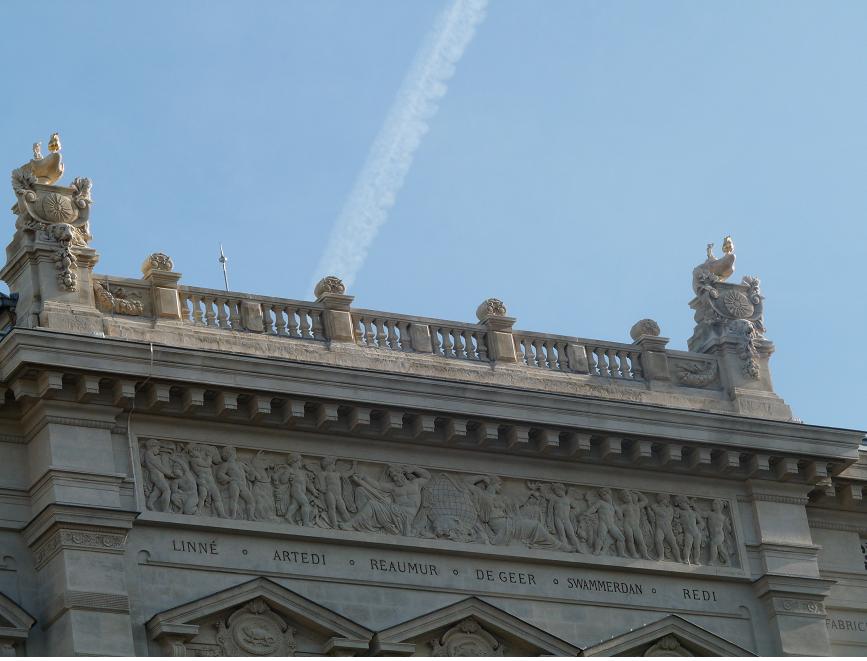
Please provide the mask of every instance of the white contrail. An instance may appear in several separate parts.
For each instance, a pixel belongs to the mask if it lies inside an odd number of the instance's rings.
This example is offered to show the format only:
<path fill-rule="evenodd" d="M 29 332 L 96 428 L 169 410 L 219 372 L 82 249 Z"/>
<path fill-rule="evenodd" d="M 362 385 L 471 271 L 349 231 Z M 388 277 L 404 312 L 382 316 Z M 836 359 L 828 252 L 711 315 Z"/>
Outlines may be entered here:
<path fill-rule="evenodd" d="M 330 235 L 327 247 L 319 262 L 313 282 L 326 275 L 338 275 L 347 286 L 351 285 L 366 259 L 369 247 L 380 228 L 386 222 L 389 209 L 393 206 L 423 136 L 428 130 L 430 121 L 438 109 L 438 103 L 447 91 L 447 83 L 485 14 L 487 0 L 454 0 L 442 13 L 417 54 L 362 169 Z"/>

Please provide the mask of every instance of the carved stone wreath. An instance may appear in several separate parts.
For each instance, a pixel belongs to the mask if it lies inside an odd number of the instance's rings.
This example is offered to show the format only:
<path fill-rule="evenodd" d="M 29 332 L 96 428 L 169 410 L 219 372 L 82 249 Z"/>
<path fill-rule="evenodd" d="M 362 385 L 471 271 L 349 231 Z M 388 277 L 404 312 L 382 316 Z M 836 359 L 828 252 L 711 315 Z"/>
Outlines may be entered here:
<path fill-rule="evenodd" d="M 158 252 L 150 255 L 148 259 L 151 268 L 155 270 L 172 271 L 174 267 L 172 259 L 165 253 Z"/>
<path fill-rule="evenodd" d="M 341 295 L 345 293 L 345 286 L 341 279 L 335 276 L 326 276 L 319 281 L 315 287 L 314 294 L 317 298 L 326 293 L 341 294 Z"/>
<path fill-rule="evenodd" d="M 503 301 L 495 298 L 488 298 L 479 305 L 476 312 L 477 318 L 481 321 L 489 317 L 502 317 L 507 315 L 507 309 Z"/>

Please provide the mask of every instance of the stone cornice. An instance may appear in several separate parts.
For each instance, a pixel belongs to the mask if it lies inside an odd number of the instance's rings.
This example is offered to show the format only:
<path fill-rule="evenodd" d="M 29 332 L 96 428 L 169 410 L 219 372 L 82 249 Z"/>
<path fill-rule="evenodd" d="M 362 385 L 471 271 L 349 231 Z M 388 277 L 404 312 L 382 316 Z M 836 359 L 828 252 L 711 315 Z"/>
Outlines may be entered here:
<path fill-rule="evenodd" d="M 71 532 L 80 531 L 91 533 L 114 535 L 125 538 L 128 530 L 131 529 L 138 512 L 107 508 L 102 508 L 73 505 L 50 504 L 32 518 L 22 531 L 26 543 L 33 548 L 44 543 L 45 539 L 60 530 Z M 107 548 L 118 545 L 101 545 Z"/>

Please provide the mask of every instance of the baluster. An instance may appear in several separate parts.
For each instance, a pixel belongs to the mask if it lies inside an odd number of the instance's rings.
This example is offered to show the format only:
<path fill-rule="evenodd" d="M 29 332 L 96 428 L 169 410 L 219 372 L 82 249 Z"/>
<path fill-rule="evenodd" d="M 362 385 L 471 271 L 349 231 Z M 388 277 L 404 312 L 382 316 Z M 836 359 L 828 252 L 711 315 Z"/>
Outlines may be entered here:
<path fill-rule="evenodd" d="M 546 367 L 543 344 L 537 337 L 532 343 L 534 358 L 534 362 L 535 366 L 540 367 Z"/>
<path fill-rule="evenodd" d="M 600 347 L 594 348 L 598 361 L 598 365 L 599 375 L 605 377 L 610 376 L 609 363 L 607 355 L 604 349 Z"/>
<path fill-rule="evenodd" d="M 432 347 L 433 354 L 438 355 L 443 355 L 443 349 L 441 339 L 441 329 L 437 327 L 431 327 L 430 329 L 431 333 Z"/>
<path fill-rule="evenodd" d="M 633 379 L 638 380 L 643 380 L 643 371 L 641 365 L 641 354 L 638 352 L 631 352 L 629 355 L 630 363 L 632 370 L 632 375 Z"/>
<path fill-rule="evenodd" d="M 386 342 L 387 337 L 386 328 L 384 321 L 380 319 L 373 319 L 374 323 L 376 332 L 376 346 L 383 349 L 388 348 Z"/>
<path fill-rule="evenodd" d="M 470 330 L 464 330 L 463 335 L 464 343 L 467 359 L 472 360 L 478 360 L 478 354 L 477 347 L 475 342 L 476 336 L 475 332 Z"/>
<path fill-rule="evenodd" d="M 273 307 L 266 304 L 262 304 L 264 334 L 274 334 L 272 314 Z"/>
<path fill-rule="evenodd" d="M 524 340 L 521 336 L 514 335 L 513 338 L 515 349 L 517 359 L 519 363 L 524 362 L 522 363 L 526 364 L 526 357 L 524 351 Z"/>
<path fill-rule="evenodd" d="M 550 340 L 545 340 L 543 343 L 543 347 L 545 351 L 545 367 L 552 370 L 557 369 L 556 359 L 553 347 L 553 342 Z"/>
<path fill-rule="evenodd" d="M 310 311 L 305 309 L 298 309 L 298 315 L 300 322 L 300 326 L 299 337 L 303 339 L 308 339 L 312 336 L 310 332 L 311 328 L 309 317 Z"/>
<path fill-rule="evenodd" d="M 443 341 L 442 345 L 443 355 L 449 358 L 454 357 L 453 350 L 452 352 L 453 346 L 451 334 L 451 330 L 446 328 L 441 329 Z"/>
<path fill-rule="evenodd" d="M 286 319 L 284 316 L 286 309 L 282 306 L 274 306 L 276 326 L 276 334 L 279 336 L 288 336 L 287 329 Z"/>
<path fill-rule="evenodd" d="M 295 315 L 299 314 L 297 309 L 290 307 L 286 307 L 285 310 L 287 318 L 287 334 L 291 337 L 298 337 L 299 335 L 298 331 L 299 325 Z"/>
<path fill-rule="evenodd" d="M 395 330 L 395 322 L 392 320 L 385 320 L 384 325 L 387 331 L 387 337 L 386 339 L 388 348 L 395 351 L 399 350 L 398 336 Z"/>
<path fill-rule="evenodd" d="M 585 351 L 588 361 L 588 370 L 589 374 L 594 375 L 599 375 L 598 362 L 596 356 L 595 349 L 589 346 L 585 346 Z"/>
<path fill-rule="evenodd" d="M 229 309 L 229 320 L 232 330 L 241 330 L 240 309 L 240 301 L 234 300 L 228 301 Z"/>
<path fill-rule="evenodd" d="M 487 352 L 486 339 L 486 333 L 482 332 L 475 333 L 477 353 L 478 353 L 478 360 L 483 361 L 488 361 L 489 357 Z"/>
<path fill-rule="evenodd" d="M 622 378 L 631 379 L 631 373 L 628 360 L 628 356 L 626 352 L 622 350 L 615 352 L 619 363 L 619 374 Z"/>
<path fill-rule="evenodd" d="M 202 301 L 204 306 L 205 312 L 205 326 L 209 327 L 213 327 L 215 324 L 215 314 L 213 308 L 214 300 L 210 298 L 203 298 Z"/>
<path fill-rule="evenodd" d="M 199 326 L 204 326 L 203 315 L 201 307 L 201 297 L 194 295 L 192 297 L 192 308 L 194 320 L 194 325 Z"/>
<path fill-rule="evenodd" d="M 186 323 L 193 323 L 192 313 L 191 296 L 186 294 L 182 294 L 182 311 L 183 321 Z"/>
<path fill-rule="evenodd" d="M 619 369 L 620 369 L 618 361 L 617 352 L 612 349 L 607 349 L 608 365 L 608 370 L 610 376 L 615 378 L 620 376 Z"/>
<path fill-rule="evenodd" d="M 557 369 L 561 371 L 568 371 L 568 361 L 567 357 L 566 344 L 558 341 L 555 346 L 556 347 L 557 361 Z"/>
<path fill-rule="evenodd" d="M 316 340 L 321 340 L 325 339 L 321 315 L 321 311 L 315 310 L 311 310 L 310 313 L 312 324 L 311 328 L 312 338 Z"/>
<path fill-rule="evenodd" d="M 465 354 L 464 349 L 462 338 L 462 334 L 459 330 L 455 329 L 450 329 L 453 336 L 454 345 L 454 356 L 459 359 L 465 358 Z"/>
<path fill-rule="evenodd" d="M 226 302 L 220 299 L 214 299 L 216 314 L 215 327 L 224 329 L 228 328 L 227 321 L 228 317 L 226 313 Z"/>

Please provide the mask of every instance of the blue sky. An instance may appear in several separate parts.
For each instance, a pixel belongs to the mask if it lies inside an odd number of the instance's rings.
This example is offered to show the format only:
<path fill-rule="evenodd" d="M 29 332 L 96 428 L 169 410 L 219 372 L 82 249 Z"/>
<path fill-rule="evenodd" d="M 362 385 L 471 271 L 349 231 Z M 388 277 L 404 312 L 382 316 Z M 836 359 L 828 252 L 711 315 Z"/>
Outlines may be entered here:
<path fill-rule="evenodd" d="M 479 302 L 490 295 L 504 299 L 519 328 L 624 341 L 634 320 L 656 318 L 674 348 L 683 348 L 692 330 L 691 269 L 703 259 L 705 244 L 732 233 L 738 252 L 736 279 L 748 273 L 762 278 L 768 335 L 777 345 L 771 367 L 777 391 L 807 423 L 866 428 L 867 312 L 858 267 L 867 263 L 867 59 L 864 46 L 865 2 L 734 2 L 494 0 L 459 65 L 388 218 L 351 290 L 359 307 L 470 321 Z M 308 289 L 329 234 L 415 54 L 445 3 L 428 1 L 207 2 L 0 2 L 4 34 L 0 50 L 6 92 L 0 112 L 0 164 L 8 171 L 29 159 L 31 143 L 60 130 L 68 176 L 89 176 L 94 180 L 93 244 L 101 254 L 98 272 L 135 277 L 144 256 L 159 249 L 171 255 L 186 284 L 219 287 L 218 243 L 226 245 L 232 290 L 309 299 Z"/>

